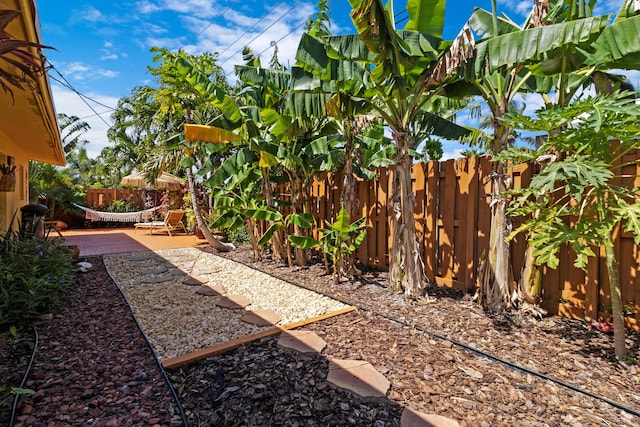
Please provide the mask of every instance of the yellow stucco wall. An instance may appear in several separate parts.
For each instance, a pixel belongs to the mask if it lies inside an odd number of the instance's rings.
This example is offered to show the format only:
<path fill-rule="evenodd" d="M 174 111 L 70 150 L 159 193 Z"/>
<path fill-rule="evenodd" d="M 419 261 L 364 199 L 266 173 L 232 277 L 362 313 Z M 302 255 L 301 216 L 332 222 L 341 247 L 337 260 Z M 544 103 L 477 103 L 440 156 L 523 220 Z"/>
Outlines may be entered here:
<path fill-rule="evenodd" d="M 13 192 L 0 191 L 0 232 L 6 231 L 11 222 L 13 216 L 17 211 L 17 219 L 20 219 L 20 208 L 28 203 L 28 180 L 27 176 L 28 170 L 28 158 L 26 154 L 17 147 L 10 145 L 6 140 L 2 141 L 2 136 L 0 132 L 0 163 L 7 164 L 7 156 L 11 156 L 15 158 L 16 172 L 16 186 Z M 17 228 L 17 223 L 13 223 L 13 227 Z"/>

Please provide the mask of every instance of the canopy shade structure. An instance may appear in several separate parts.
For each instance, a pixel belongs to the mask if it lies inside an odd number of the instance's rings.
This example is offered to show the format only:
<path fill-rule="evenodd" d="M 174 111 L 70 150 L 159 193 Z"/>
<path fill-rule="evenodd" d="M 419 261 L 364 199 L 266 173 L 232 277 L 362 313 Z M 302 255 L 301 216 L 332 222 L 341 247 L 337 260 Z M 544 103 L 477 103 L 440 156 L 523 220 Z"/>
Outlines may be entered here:
<path fill-rule="evenodd" d="M 153 185 L 144 173 L 136 173 L 122 177 L 120 184 L 124 186 L 143 188 L 148 188 L 172 190 L 181 190 L 185 185 L 182 179 L 169 173 L 164 172 L 158 177 Z"/>

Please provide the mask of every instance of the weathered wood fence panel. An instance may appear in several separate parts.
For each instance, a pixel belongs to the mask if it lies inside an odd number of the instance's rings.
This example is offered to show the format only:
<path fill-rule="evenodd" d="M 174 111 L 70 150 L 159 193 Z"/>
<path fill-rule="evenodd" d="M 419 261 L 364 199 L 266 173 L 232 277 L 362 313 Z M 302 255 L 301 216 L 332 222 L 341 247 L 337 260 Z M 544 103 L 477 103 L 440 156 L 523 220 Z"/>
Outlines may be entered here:
<path fill-rule="evenodd" d="M 491 223 L 489 175 L 492 169 L 490 160 L 485 157 L 442 161 L 414 165 L 412 176 L 415 200 L 416 237 L 421 248 L 427 280 L 462 290 L 470 290 L 475 287 L 481 263 L 487 250 Z M 597 319 L 610 309 L 610 298 L 604 252 L 594 248 L 599 257 L 591 261 L 586 272 L 574 267 L 575 254 L 566 247 L 560 255 L 560 265 L 557 271 L 542 267 L 542 307 L 551 312 L 574 318 Z M 393 169 L 380 169 L 378 179 L 371 181 L 357 181 L 357 212 L 366 217 L 369 231 L 367 236 L 356 255 L 363 264 L 376 268 L 387 269 L 389 261 L 388 249 L 391 245 L 391 197 Z M 631 234 L 619 229 L 614 237 L 624 302 L 630 314 L 627 319 L 630 326 L 636 328 L 640 325 L 640 251 Z M 325 219 L 332 221 L 340 208 L 340 197 L 342 190 L 342 174 L 336 173 L 318 178 L 311 188 L 312 210 L 319 224 L 324 224 Z M 623 183 L 640 188 L 640 166 L 636 164 L 640 154 L 635 152 L 620 159 L 620 175 Z M 512 241 L 512 264 L 515 280 L 519 279 L 527 245 L 526 239 L 521 235 Z M 522 164 L 510 169 L 511 185 L 517 188 L 528 185 L 534 173 L 533 166 Z"/>

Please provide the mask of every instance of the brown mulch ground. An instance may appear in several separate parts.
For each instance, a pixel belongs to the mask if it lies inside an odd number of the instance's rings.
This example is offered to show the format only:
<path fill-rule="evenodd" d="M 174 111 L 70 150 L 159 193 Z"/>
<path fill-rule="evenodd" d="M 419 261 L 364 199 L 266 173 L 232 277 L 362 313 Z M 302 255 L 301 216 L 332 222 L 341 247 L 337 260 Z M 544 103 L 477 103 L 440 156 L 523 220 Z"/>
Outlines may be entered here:
<path fill-rule="evenodd" d="M 303 356 L 276 346 L 277 338 L 266 339 L 169 373 L 191 425 L 234 426 L 397 426 L 403 406 L 456 419 L 462 425 L 473 426 L 640 425 L 640 418 L 610 404 L 498 362 L 494 358 L 500 358 L 599 395 L 639 412 L 640 408 L 640 372 L 637 365 L 614 363 L 612 337 L 588 329 L 582 322 L 554 317 L 537 321 L 511 316 L 487 317 L 466 294 L 442 288 L 431 288 L 429 293 L 437 299 L 429 304 L 412 303 L 385 288 L 386 274 L 369 271 L 358 280 L 334 286 L 320 264 L 290 269 L 268 261 L 253 265 L 250 252 L 244 249 L 221 255 L 245 263 L 273 275 L 331 295 L 363 309 L 306 326 L 324 338 L 328 346 L 321 356 Z M 40 341 L 35 362 L 27 385 L 37 393 L 20 398 L 16 425 L 182 425 L 181 417 L 151 353 L 117 289 L 104 270 L 101 261 L 95 257 L 92 272 L 80 276 L 78 286 L 54 314 L 51 324 L 39 327 Z M 326 381 L 328 357 L 366 359 L 393 383 L 387 400 L 373 402 L 358 400 L 348 393 L 331 387 Z M 21 347 L 5 342 L 0 347 L 0 379 L 11 384 L 24 372 L 30 345 L 26 331 Z M 8 423 L 10 408 L 5 393 L 0 401 L 0 425 Z M 640 339 L 637 334 L 628 334 L 628 346 L 636 357 L 640 356 Z M 491 359 L 457 345 L 452 340 L 492 355 Z"/>

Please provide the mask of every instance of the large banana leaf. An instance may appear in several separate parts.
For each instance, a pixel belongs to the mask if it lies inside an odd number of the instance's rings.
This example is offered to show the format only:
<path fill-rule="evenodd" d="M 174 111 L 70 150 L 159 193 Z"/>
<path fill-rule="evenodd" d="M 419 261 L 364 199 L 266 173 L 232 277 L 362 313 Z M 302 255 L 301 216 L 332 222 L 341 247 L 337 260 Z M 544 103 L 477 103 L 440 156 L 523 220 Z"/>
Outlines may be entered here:
<path fill-rule="evenodd" d="M 487 64 L 490 72 L 504 66 L 525 63 L 539 60 L 544 54 L 556 49 L 586 43 L 590 40 L 595 40 L 608 23 L 609 15 L 601 16 L 576 20 L 548 26 L 533 28 L 496 37 L 477 43 L 476 48 L 475 68 L 478 75 Z"/>
<path fill-rule="evenodd" d="M 242 148 L 225 160 L 222 164 L 212 175 L 207 181 L 207 184 L 211 189 L 219 186 L 227 179 L 239 173 L 249 165 L 258 161 L 256 154 L 248 148 Z"/>
<path fill-rule="evenodd" d="M 332 93 L 310 92 L 304 92 L 292 91 L 287 94 L 286 104 L 287 111 L 294 116 L 302 118 L 317 117 L 322 117 L 326 116 L 325 104 L 331 99 Z"/>
<path fill-rule="evenodd" d="M 446 0 L 408 0 L 406 7 L 410 18 L 405 27 L 406 30 L 415 30 L 424 33 L 433 35 L 439 38 L 442 38 L 445 14 Z"/>
<path fill-rule="evenodd" d="M 491 12 L 480 8 L 475 8 L 469 20 L 469 24 L 473 30 L 477 33 L 480 38 L 488 38 L 495 37 L 493 26 L 493 17 Z M 502 35 L 522 30 L 521 28 L 507 17 L 497 17 L 498 27 L 498 35 Z"/>
<path fill-rule="evenodd" d="M 208 77 L 197 70 L 183 58 L 179 58 L 176 62 L 176 66 L 179 73 L 211 104 L 220 109 L 227 119 L 234 123 L 239 123 L 243 117 L 235 100 L 228 95 L 225 90 L 215 83 L 208 79 Z"/>
<path fill-rule="evenodd" d="M 592 46 L 595 53 L 591 54 L 587 54 L 589 63 L 594 64 L 609 64 L 613 67 L 632 69 L 640 69 L 640 15 L 626 19 L 617 21 L 613 24 L 605 28 L 600 36 Z"/>
<path fill-rule="evenodd" d="M 348 35 L 331 36 L 325 37 L 325 45 L 328 49 L 327 54 L 329 58 L 336 59 L 345 59 L 369 63 L 374 61 L 375 55 L 371 52 L 370 48 L 361 38 L 358 34 L 346 34 Z"/>
<path fill-rule="evenodd" d="M 338 91 L 338 87 L 333 80 L 325 81 L 319 77 L 301 67 L 292 67 L 291 72 L 291 85 L 290 89 L 294 91 L 304 91 L 311 92 L 315 91 L 320 92 L 334 92 Z"/>
<path fill-rule="evenodd" d="M 245 66 L 236 66 L 235 69 L 237 77 L 242 81 L 249 84 L 258 85 L 264 87 L 268 87 L 281 92 L 289 89 L 291 76 L 289 73 L 280 71 L 262 68 Z"/>

